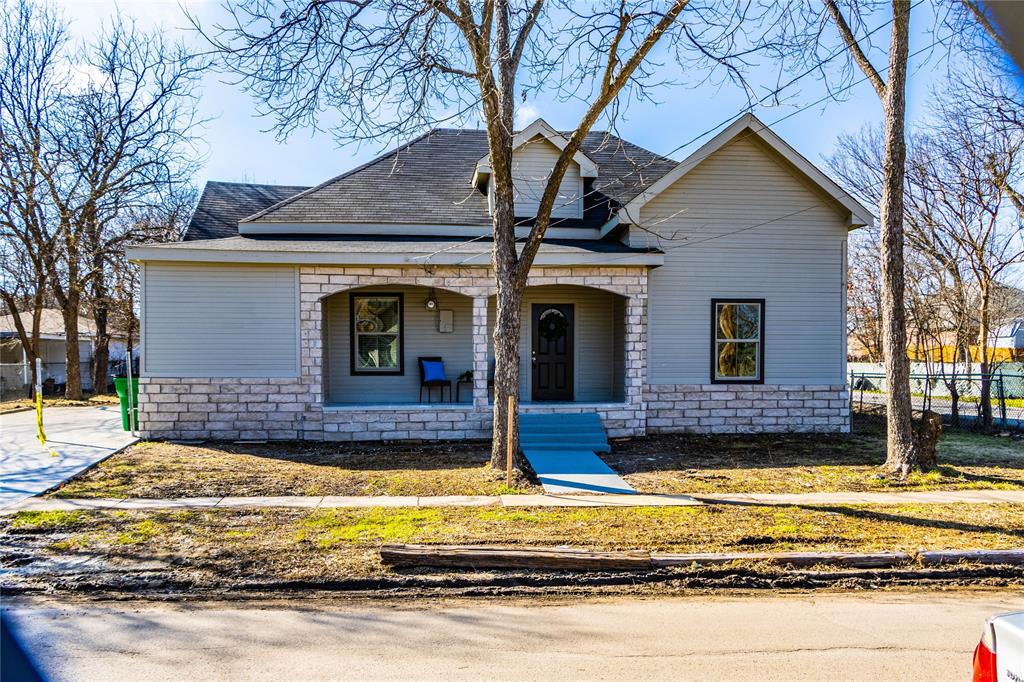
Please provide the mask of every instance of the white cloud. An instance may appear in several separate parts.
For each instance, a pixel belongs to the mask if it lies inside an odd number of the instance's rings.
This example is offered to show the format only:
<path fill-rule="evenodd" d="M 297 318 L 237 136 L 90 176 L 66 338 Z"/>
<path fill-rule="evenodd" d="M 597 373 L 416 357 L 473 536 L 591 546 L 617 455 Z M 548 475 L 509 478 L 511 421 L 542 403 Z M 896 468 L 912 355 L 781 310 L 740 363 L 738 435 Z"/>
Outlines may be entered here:
<path fill-rule="evenodd" d="M 526 103 L 516 109 L 515 116 L 515 124 L 518 130 L 526 127 L 535 120 L 540 117 L 540 110 L 535 106 L 529 103 Z"/>

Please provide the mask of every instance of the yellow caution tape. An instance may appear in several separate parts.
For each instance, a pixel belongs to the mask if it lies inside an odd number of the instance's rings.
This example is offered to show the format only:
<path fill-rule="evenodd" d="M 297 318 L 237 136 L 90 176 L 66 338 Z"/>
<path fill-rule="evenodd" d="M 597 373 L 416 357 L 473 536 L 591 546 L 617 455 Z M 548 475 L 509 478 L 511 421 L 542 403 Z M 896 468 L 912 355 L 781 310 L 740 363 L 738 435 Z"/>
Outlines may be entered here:
<path fill-rule="evenodd" d="M 36 393 L 36 415 L 37 429 L 38 431 L 37 436 L 41 444 L 45 447 L 46 441 L 47 440 L 43 424 L 43 401 L 41 392 L 37 390 Z"/>

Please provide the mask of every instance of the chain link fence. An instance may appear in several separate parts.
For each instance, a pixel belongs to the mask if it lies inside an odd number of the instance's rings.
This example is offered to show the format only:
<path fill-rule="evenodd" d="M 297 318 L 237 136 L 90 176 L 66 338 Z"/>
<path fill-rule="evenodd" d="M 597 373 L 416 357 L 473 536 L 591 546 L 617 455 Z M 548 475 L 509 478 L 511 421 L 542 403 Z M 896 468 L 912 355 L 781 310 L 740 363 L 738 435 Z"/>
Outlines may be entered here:
<path fill-rule="evenodd" d="M 913 408 L 917 411 L 929 410 L 942 416 L 944 421 L 955 426 L 980 426 L 986 423 L 986 415 L 992 425 L 1009 429 L 1024 429 L 1024 399 L 1019 388 L 1024 385 L 1024 375 L 999 372 L 988 374 L 945 375 L 941 374 L 912 374 L 910 378 Z M 854 412 L 867 413 L 883 413 L 887 398 L 888 387 L 885 375 L 880 373 L 850 371 L 851 407 Z M 987 388 L 988 400 L 983 399 Z"/>
<path fill-rule="evenodd" d="M 20 363 L 2 363 L 0 367 L 0 401 L 13 400 L 30 397 L 32 376 L 30 368 Z M 43 362 L 42 366 L 43 374 L 42 378 L 44 395 L 56 395 L 62 392 L 67 380 L 66 363 L 62 362 Z"/>

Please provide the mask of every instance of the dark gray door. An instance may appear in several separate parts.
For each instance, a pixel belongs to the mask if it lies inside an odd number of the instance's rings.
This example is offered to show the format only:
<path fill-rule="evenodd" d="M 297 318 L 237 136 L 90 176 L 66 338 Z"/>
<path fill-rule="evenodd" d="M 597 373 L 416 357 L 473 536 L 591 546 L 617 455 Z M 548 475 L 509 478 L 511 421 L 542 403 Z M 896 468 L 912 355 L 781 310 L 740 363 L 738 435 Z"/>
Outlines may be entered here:
<path fill-rule="evenodd" d="M 532 399 L 536 401 L 573 401 L 574 306 L 570 304 L 532 304 Z"/>

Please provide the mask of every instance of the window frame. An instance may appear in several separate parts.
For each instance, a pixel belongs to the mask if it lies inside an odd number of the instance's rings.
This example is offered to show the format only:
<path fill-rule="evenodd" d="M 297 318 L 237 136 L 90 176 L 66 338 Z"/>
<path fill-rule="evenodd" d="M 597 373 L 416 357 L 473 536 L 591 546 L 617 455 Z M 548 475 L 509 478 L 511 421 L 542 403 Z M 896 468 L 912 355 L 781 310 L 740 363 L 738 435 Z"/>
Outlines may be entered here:
<path fill-rule="evenodd" d="M 403 292 L 350 292 L 349 299 L 350 375 L 355 376 L 404 376 L 405 363 L 404 358 L 404 313 L 405 309 Z M 358 334 L 356 330 L 356 301 L 360 298 L 392 298 L 397 300 L 399 325 L 398 336 L 398 369 L 375 370 L 358 368 L 356 363 L 358 342 Z"/>
<path fill-rule="evenodd" d="M 715 384 L 764 384 L 765 378 L 765 349 L 766 341 L 765 336 L 766 300 L 762 298 L 736 298 L 727 297 L 711 299 L 710 314 L 710 383 Z M 721 378 L 717 376 L 718 358 L 717 345 L 719 341 L 717 337 L 717 307 L 722 304 L 754 304 L 760 306 L 758 341 L 739 341 L 743 343 L 757 343 L 759 347 L 757 352 L 758 370 L 756 377 L 729 377 Z"/>

